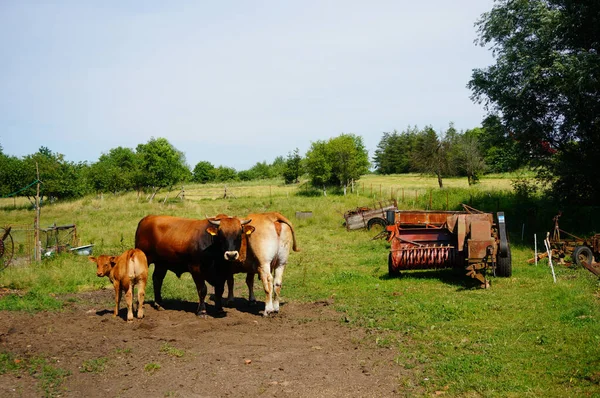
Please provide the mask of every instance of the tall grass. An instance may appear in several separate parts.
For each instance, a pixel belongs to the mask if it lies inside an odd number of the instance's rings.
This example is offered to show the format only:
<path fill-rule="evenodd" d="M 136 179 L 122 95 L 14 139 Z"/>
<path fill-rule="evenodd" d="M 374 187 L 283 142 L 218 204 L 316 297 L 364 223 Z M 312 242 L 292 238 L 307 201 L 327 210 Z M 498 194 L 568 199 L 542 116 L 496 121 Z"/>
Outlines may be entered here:
<path fill-rule="evenodd" d="M 410 386 L 422 386 L 428 394 L 442 391 L 451 396 L 592 396 L 600 391 L 600 286 L 596 277 L 586 270 L 556 266 L 557 284 L 553 283 L 547 263 L 528 265 L 526 260 L 533 256 L 531 242 L 534 231 L 541 237 L 552 227 L 551 218 L 557 210 L 544 197 L 518 197 L 507 188 L 511 183 L 497 181 L 471 188 L 450 186 L 442 190 L 435 188 L 435 180 L 427 181 L 418 176 L 392 177 L 387 181 L 378 176 L 367 176 L 364 180 L 366 187 L 344 197 L 329 193 L 327 197 L 268 192 L 268 185 L 247 185 L 256 195 L 223 199 L 147 201 L 133 193 L 118 196 L 90 197 L 78 201 L 53 204 L 42 209 L 42 225 L 76 223 L 82 244 L 93 243 L 95 253 L 117 254 L 132 246 L 137 222 L 147 214 L 167 214 L 201 218 L 219 213 L 243 215 L 253 212 L 280 211 L 293 221 L 301 252 L 291 254 L 282 290 L 284 300 L 307 302 L 326 299 L 333 301 L 342 323 L 367 328 L 376 343 L 395 351 L 397 364 L 412 373 L 400 388 L 410 390 Z M 363 230 L 347 232 L 343 226 L 343 212 L 390 198 L 394 189 L 400 208 L 458 210 L 463 202 L 485 211 L 504 211 L 510 232 L 513 260 L 513 277 L 492 279 L 492 288 L 483 291 L 459 269 L 407 271 L 399 279 L 387 276 L 388 244 L 382 240 L 371 240 L 374 234 Z M 0 309 L 33 310 L 61 308 L 64 294 L 98 289 L 107 286 L 108 279 L 95 277 L 95 266 L 82 256 L 61 255 L 27 267 L 9 267 L 0 274 L 0 287 L 19 290 L 17 294 L 9 294 L 0 299 Z M 163 298 L 196 302 L 196 289 L 188 273 L 179 280 L 169 272 L 163 287 Z M 582 229 L 599 221 L 593 208 L 583 208 L 564 215 L 564 224 Z M 3 211 L 3 223 L 24 223 L 34 215 L 30 209 Z M 312 211 L 312 218 L 295 219 L 295 211 Z M 370 181 L 381 184 L 382 194 L 370 192 Z M 152 283 L 147 288 L 148 299 L 153 300 Z M 404 187 L 404 199 L 399 194 L 398 187 Z M 205 186 L 193 186 L 190 190 L 203 190 Z M 243 276 L 236 279 L 241 286 Z"/>

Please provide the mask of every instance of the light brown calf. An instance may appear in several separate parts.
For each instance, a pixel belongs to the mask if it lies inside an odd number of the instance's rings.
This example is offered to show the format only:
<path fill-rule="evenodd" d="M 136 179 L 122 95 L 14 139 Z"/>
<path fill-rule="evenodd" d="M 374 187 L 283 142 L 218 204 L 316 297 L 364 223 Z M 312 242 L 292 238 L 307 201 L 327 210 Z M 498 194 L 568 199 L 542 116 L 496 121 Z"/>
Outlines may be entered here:
<path fill-rule="evenodd" d="M 133 321 L 133 290 L 135 285 L 137 285 L 138 293 L 138 305 L 137 318 L 141 319 L 144 315 L 144 311 L 143 307 L 145 294 L 145 288 L 148 276 L 148 265 L 146 256 L 140 249 L 131 249 L 118 256 L 101 255 L 97 257 L 89 257 L 90 261 L 97 263 L 97 276 L 100 277 L 108 276 L 114 287 L 115 291 L 115 302 L 114 316 L 118 316 L 120 300 L 122 291 L 126 292 L 125 296 L 128 310 L 127 317 L 127 321 Z"/>

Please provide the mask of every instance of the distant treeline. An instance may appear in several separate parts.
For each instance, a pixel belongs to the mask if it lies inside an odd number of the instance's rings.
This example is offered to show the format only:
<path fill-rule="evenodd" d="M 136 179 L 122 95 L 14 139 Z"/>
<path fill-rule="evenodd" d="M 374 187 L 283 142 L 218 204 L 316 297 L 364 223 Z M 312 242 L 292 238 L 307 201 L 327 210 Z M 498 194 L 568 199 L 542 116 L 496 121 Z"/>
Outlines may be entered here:
<path fill-rule="evenodd" d="M 135 149 L 119 147 L 110 150 L 93 163 L 68 161 L 65 156 L 42 146 L 36 153 L 19 158 L 4 153 L 0 145 L 0 197 L 19 196 L 34 196 L 36 187 L 33 183 L 39 179 L 42 183 L 43 196 L 61 199 L 77 198 L 90 193 L 109 192 L 121 192 L 131 190 L 147 190 L 155 192 L 163 188 L 171 188 L 185 182 L 204 183 L 282 178 L 286 184 L 298 183 L 301 176 L 307 175 L 312 183 L 320 188 L 331 186 L 344 186 L 368 172 L 370 163 L 361 137 L 351 134 L 343 134 L 330 140 L 314 142 L 303 158 L 297 148 L 285 156 L 279 156 L 271 163 L 259 162 L 247 170 L 239 171 L 227 166 L 215 166 L 206 161 L 200 161 L 191 169 L 186 163 L 184 154 L 163 138 L 151 138 L 147 143 L 138 145 Z"/>
<path fill-rule="evenodd" d="M 457 131 L 451 123 L 447 130 L 442 132 L 437 132 L 430 126 L 420 129 L 416 127 L 410 127 L 401 132 L 384 133 L 379 143 L 373 159 L 376 172 L 380 174 L 398 174 L 412 172 L 418 172 L 430 174 L 437 176 L 440 187 L 443 187 L 443 177 L 451 177 L 462 176 L 467 177 L 470 185 L 476 183 L 481 175 L 485 173 L 499 173 L 513 171 L 520 167 L 520 156 L 517 144 L 504 130 L 497 118 L 489 118 L 484 121 L 484 126 L 464 131 Z"/>
<path fill-rule="evenodd" d="M 376 173 L 385 174 L 420 172 L 437 175 L 441 186 L 443 177 L 461 175 L 468 176 L 470 183 L 475 183 L 480 175 L 487 171 L 500 172 L 514 169 L 517 164 L 511 149 L 510 141 L 505 140 L 500 130 L 490 127 L 458 132 L 452 125 L 444 132 L 436 133 L 430 126 L 420 130 L 415 127 L 401 132 L 384 133 L 371 164 L 362 137 L 352 134 L 344 134 L 326 141 L 314 141 L 305 155 L 301 156 L 297 148 L 285 156 L 279 156 L 271 163 L 259 162 L 247 170 L 237 171 L 233 168 L 225 166 L 215 166 L 207 161 L 200 161 L 192 169 L 187 165 L 184 154 L 163 138 L 152 138 L 147 143 L 138 145 L 135 149 L 119 147 L 110 150 L 93 163 L 68 161 L 63 155 L 43 146 L 36 153 L 19 158 L 4 154 L 0 145 L 0 196 L 35 196 L 35 186 L 27 186 L 39 177 L 43 184 L 43 194 L 50 197 L 66 199 L 80 197 L 88 193 L 107 192 L 120 192 L 132 190 L 157 190 L 163 188 L 170 188 L 183 183 L 207 183 L 282 178 L 286 184 L 298 183 L 301 176 L 306 176 L 314 187 L 326 191 L 330 186 L 345 189 L 357 181 L 373 167 Z"/>
<path fill-rule="evenodd" d="M 186 163 L 184 154 L 163 138 L 151 138 L 147 143 L 138 145 L 135 149 L 118 147 L 103 154 L 93 163 L 68 161 L 63 155 L 43 146 L 36 153 L 19 158 L 4 154 L 0 146 L 0 196 L 35 196 L 35 186 L 27 186 L 37 180 L 37 171 L 42 182 L 44 196 L 64 199 L 80 197 L 89 193 L 143 190 L 157 191 L 163 188 L 171 188 L 183 183 L 207 183 L 282 178 L 286 184 L 298 183 L 301 176 L 306 176 L 312 185 L 325 193 L 329 187 L 343 188 L 344 192 L 373 167 L 376 173 L 387 174 L 418 172 L 436 175 L 441 187 L 443 176 L 467 176 L 470 183 L 476 183 L 479 176 L 487 171 L 500 172 L 512 170 L 518 166 L 511 141 L 505 139 L 500 129 L 491 126 L 459 132 L 451 124 L 447 131 L 437 133 L 430 126 L 420 130 L 416 127 L 400 132 L 384 133 L 371 164 L 362 137 L 352 134 L 344 134 L 326 141 L 314 141 L 305 155 L 301 156 L 297 148 L 285 156 L 277 156 L 272 163 L 259 162 L 247 170 L 239 171 L 227 166 L 215 166 L 207 161 L 200 161 L 191 169 Z"/>

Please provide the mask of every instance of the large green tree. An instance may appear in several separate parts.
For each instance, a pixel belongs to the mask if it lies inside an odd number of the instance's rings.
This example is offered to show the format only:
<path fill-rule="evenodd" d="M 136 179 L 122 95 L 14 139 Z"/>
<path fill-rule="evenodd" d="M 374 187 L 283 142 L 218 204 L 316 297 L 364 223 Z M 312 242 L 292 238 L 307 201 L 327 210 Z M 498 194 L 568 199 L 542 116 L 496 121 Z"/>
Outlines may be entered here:
<path fill-rule="evenodd" d="M 360 136 L 353 134 L 343 134 L 332 139 L 328 143 L 329 149 L 328 153 L 332 172 L 332 183 L 342 186 L 344 190 L 344 195 L 346 194 L 348 186 L 360 178 L 360 176 L 368 172 L 370 164 L 368 158 L 368 153 Z"/>
<path fill-rule="evenodd" d="M 411 170 L 411 158 L 414 147 L 416 141 L 416 137 L 419 131 L 417 127 L 409 127 L 404 131 L 399 133 L 395 130 L 391 133 L 385 132 L 377 147 L 373 160 L 377 174 L 395 174 L 406 173 Z"/>
<path fill-rule="evenodd" d="M 215 177 L 215 168 L 213 164 L 207 161 L 200 161 L 195 165 L 193 172 L 193 176 L 192 178 L 194 182 L 202 183 L 206 183 L 214 181 Z"/>
<path fill-rule="evenodd" d="M 324 196 L 326 196 L 326 187 L 332 175 L 332 166 L 329 159 L 329 148 L 326 141 L 319 140 L 312 143 L 311 146 L 307 152 L 305 158 L 305 168 L 310 177 L 313 186 L 322 188 Z"/>
<path fill-rule="evenodd" d="M 303 173 L 302 157 L 300 155 L 299 150 L 300 149 L 296 148 L 293 153 L 289 153 L 285 163 L 283 174 L 284 180 L 286 184 L 297 183 L 299 182 L 299 178 Z"/>
<path fill-rule="evenodd" d="M 495 64 L 483 69 L 475 69 L 469 83 L 474 99 L 485 104 L 490 113 L 499 115 L 505 127 L 518 143 L 533 164 L 540 167 L 555 184 L 554 192 L 565 198 L 576 198 L 595 203 L 600 200 L 600 172 L 597 164 L 600 154 L 600 2 L 595 0 L 498 0 L 490 12 L 484 13 L 478 23 L 480 45 L 491 47 L 495 58 Z"/>
<path fill-rule="evenodd" d="M 22 160 L 16 157 L 6 155 L 0 152 L 0 197 L 13 194 L 33 182 L 35 180 L 28 181 L 24 171 Z"/>
<path fill-rule="evenodd" d="M 306 170 L 310 177 L 313 186 L 322 187 L 325 195 L 327 186 L 341 186 L 346 194 L 348 185 L 359 179 L 361 175 L 367 173 L 370 164 L 368 158 L 368 152 L 363 143 L 362 137 L 352 134 L 343 134 L 327 141 L 317 141 L 312 144 L 306 155 L 305 164 Z"/>
<path fill-rule="evenodd" d="M 156 191 L 161 188 L 171 187 L 179 182 L 185 181 L 191 178 L 191 173 L 185 162 L 185 158 L 184 154 L 169 143 L 167 139 L 163 138 L 152 138 L 145 144 L 139 144 L 136 149 L 137 155 L 139 156 L 140 168 L 145 185 L 151 186 Z"/>
<path fill-rule="evenodd" d="M 141 181 L 140 158 L 133 150 L 129 148 L 118 147 L 112 149 L 107 153 L 101 155 L 97 162 L 90 166 L 88 176 L 89 184 L 97 191 L 115 193 L 121 191 L 138 188 Z"/>
<path fill-rule="evenodd" d="M 461 175 L 467 175 L 468 183 L 470 185 L 477 183 L 481 175 L 486 169 L 486 165 L 482 155 L 481 146 L 479 135 L 483 133 L 483 129 L 479 128 L 467 130 L 467 131 L 459 135 L 455 143 L 456 153 L 455 161 L 457 169 Z"/>
<path fill-rule="evenodd" d="M 440 137 L 432 127 L 428 126 L 416 136 L 415 149 L 411 161 L 413 169 L 425 174 L 434 174 L 437 178 L 439 187 L 443 189 L 443 178 L 455 173 L 455 165 L 452 161 L 451 151 L 454 134 L 453 128 L 447 136 Z"/>
<path fill-rule="evenodd" d="M 63 154 L 58 153 L 54 153 L 48 148 L 43 146 L 35 153 L 27 156 L 23 158 L 22 163 L 24 180 L 28 183 L 36 180 L 37 176 L 37 170 L 39 170 L 39 175 L 42 182 L 42 195 L 58 199 L 68 199 L 81 197 L 88 192 L 88 185 L 85 178 L 87 171 L 88 165 L 80 162 L 70 162 L 66 160 Z M 35 187 L 32 187 L 23 193 L 30 197 L 35 195 Z"/>

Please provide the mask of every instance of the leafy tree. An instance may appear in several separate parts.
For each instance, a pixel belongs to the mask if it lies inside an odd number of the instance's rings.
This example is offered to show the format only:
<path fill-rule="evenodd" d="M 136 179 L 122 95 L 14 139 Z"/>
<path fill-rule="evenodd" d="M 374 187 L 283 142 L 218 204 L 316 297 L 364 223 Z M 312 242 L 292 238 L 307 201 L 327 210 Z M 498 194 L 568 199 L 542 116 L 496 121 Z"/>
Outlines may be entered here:
<path fill-rule="evenodd" d="M 412 153 L 414 149 L 416 138 L 418 131 L 417 127 L 412 128 L 410 127 L 401 133 L 399 133 L 395 130 L 391 133 L 383 133 L 383 136 L 378 145 L 373 160 L 377 174 L 395 174 L 406 173 L 410 171 Z"/>
<path fill-rule="evenodd" d="M 297 147 L 292 154 L 290 151 L 285 162 L 285 165 L 283 173 L 284 180 L 286 184 L 297 183 L 299 182 L 299 177 L 303 174 L 302 159 L 299 153 L 299 149 Z"/>
<path fill-rule="evenodd" d="M 237 180 L 237 173 L 235 169 L 230 167 L 222 166 L 220 166 L 215 169 L 215 177 L 214 181 L 217 182 L 222 182 L 233 181 Z"/>
<path fill-rule="evenodd" d="M 36 171 L 36 162 L 39 170 L 40 179 L 43 183 L 42 188 L 42 194 L 48 197 L 52 197 L 62 199 L 68 199 L 80 197 L 87 193 L 87 184 L 85 178 L 88 166 L 84 163 L 76 163 L 66 161 L 63 154 L 53 153 L 48 147 L 41 147 L 37 153 L 24 157 L 22 162 L 25 181 L 31 182 L 36 180 L 37 176 Z M 32 187 L 23 193 L 27 196 L 35 196 L 35 188 Z"/>
<path fill-rule="evenodd" d="M 305 166 L 308 173 L 314 186 L 322 187 L 325 196 L 327 185 L 333 185 L 342 186 L 345 194 L 348 184 L 359 179 L 361 175 L 367 172 L 369 166 L 368 153 L 365 148 L 361 137 L 353 134 L 343 134 L 328 141 L 319 141 L 312 143 L 311 147 L 306 155 Z"/>
<path fill-rule="evenodd" d="M 329 182 L 332 175 L 332 166 L 330 162 L 328 147 L 327 142 L 320 140 L 319 141 L 313 142 L 306 154 L 305 167 L 311 179 L 312 185 L 316 187 L 322 187 L 324 196 L 326 196 L 326 184 Z"/>
<path fill-rule="evenodd" d="M 249 174 L 253 177 L 250 179 L 267 179 L 275 177 L 274 171 L 270 165 L 265 161 L 261 162 L 257 162 L 249 171 Z"/>
<path fill-rule="evenodd" d="M 368 172 L 370 164 L 368 158 L 368 152 L 364 145 L 361 137 L 353 134 L 344 134 L 332 139 L 328 143 L 328 154 L 331 167 L 332 177 L 334 177 L 333 182 L 343 186 L 345 195 L 350 183 L 359 179 L 361 175 Z"/>
<path fill-rule="evenodd" d="M 206 161 L 200 161 L 195 165 L 193 172 L 193 181 L 199 183 L 208 183 L 214 181 L 216 176 L 215 168 L 210 162 Z"/>
<path fill-rule="evenodd" d="M 91 165 L 89 169 L 88 176 L 89 182 L 96 191 L 106 191 L 114 193 L 139 187 L 140 159 L 133 150 L 129 148 L 118 147 L 112 149 L 106 154 L 102 154 L 97 162 Z"/>
<path fill-rule="evenodd" d="M 152 138 L 145 144 L 139 144 L 136 149 L 137 154 L 139 157 L 141 174 L 145 184 L 154 187 L 156 191 L 160 188 L 171 187 L 179 182 L 184 181 L 189 179 L 191 174 L 185 162 L 184 154 L 175 148 L 164 138 Z"/>
<path fill-rule="evenodd" d="M 437 178 L 439 187 L 443 189 L 443 177 L 453 173 L 454 171 L 454 166 L 450 161 L 449 155 L 451 147 L 451 141 L 448 139 L 440 138 L 432 127 L 429 126 L 419 133 L 416 139 L 415 151 L 413 152 L 412 161 L 413 168 L 418 171 L 425 174 L 434 174 Z"/>
<path fill-rule="evenodd" d="M 486 117 L 482 124 L 482 128 L 474 130 L 480 144 L 483 157 L 489 171 L 499 173 L 517 170 L 522 164 L 521 160 L 525 158 L 525 155 L 512 135 L 502 126 L 502 120 L 496 115 Z"/>
<path fill-rule="evenodd" d="M 461 134 L 456 141 L 456 149 L 457 157 L 455 158 L 456 164 L 456 168 L 463 174 L 467 176 L 469 186 L 478 182 L 480 175 L 485 171 L 486 167 L 485 163 L 481 154 L 480 145 L 478 134 L 483 129 L 473 129 Z"/>
<path fill-rule="evenodd" d="M 273 177 L 283 176 L 284 172 L 286 168 L 286 160 L 283 156 L 279 156 L 274 159 L 274 160 L 270 166 L 272 170 L 272 173 Z"/>
<path fill-rule="evenodd" d="M 27 181 L 27 177 L 25 175 L 22 160 L 16 157 L 6 155 L 0 152 L 0 196 L 5 196 L 14 193 L 34 181 Z"/>
<path fill-rule="evenodd" d="M 504 125 L 527 155 L 531 163 L 545 171 L 542 175 L 555 182 L 555 192 L 564 197 L 576 197 L 595 204 L 600 200 L 600 174 L 596 164 L 600 154 L 600 28 L 600 2 L 563 0 L 498 0 L 490 12 L 483 14 L 477 24 L 479 31 L 479 41 L 482 46 L 490 46 L 496 58 L 495 64 L 487 68 L 474 70 L 469 85 L 473 93 L 473 99 L 484 103 L 490 114 L 500 116 Z"/>

